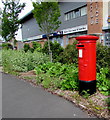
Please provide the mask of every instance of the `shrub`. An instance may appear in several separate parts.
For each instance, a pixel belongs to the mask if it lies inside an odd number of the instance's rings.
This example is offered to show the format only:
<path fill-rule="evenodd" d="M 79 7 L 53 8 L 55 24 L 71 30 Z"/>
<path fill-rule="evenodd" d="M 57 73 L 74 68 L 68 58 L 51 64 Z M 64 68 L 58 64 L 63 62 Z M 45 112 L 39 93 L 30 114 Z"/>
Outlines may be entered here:
<path fill-rule="evenodd" d="M 24 44 L 24 51 L 26 52 L 30 50 L 30 48 L 29 44 Z"/>
<path fill-rule="evenodd" d="M 36 51 L 41 52 L 42 50 L 41 44 L 37 42 L 32 42 L 32 47 L 34 51 Z"/>
<path fill-rule="evenodd" d="M 53 63 L 54 62 L 58 62 L 59 61 L 59 57 L 61 56 L 59 56 L 63 51 L 64 50 L 58 42 L 57 44 L 57 40 L 56 42 L 55 40 L 53 44 L 50 40 L 50 48 L 52 52 Z M 48 46 L 48 42 L 47 41 L 44 45 L 43 49 L 42 50 L 43 53 L 49 54 Z"/>
<path fill-rule="evenodd" d="M 2 43 L 2 48 L 4 49 L 8 49 L 6 50 L 10 49 L 13 49 L 13 46 L 9 43 Z"/>
<path fill-rule="evenodd" d="M 97 72 L 100 72 L 100 69 L 103 68 L 108 67 L 110 69 L 110 48 L 106 46 L 101 45 L 103 44 L 98 43 L 97 46 Z M 110 76 L 109 75 L 109 77 L 110 77 Z M 110 70 L 109 70 L 109 71 L 110 71 Z"/>
<path fill-rule="evenodd" d="M 3 50 L 2 55 L 2 61 L 4 70 L 8 72 L 15 71 L 21 72 L 25 72 L 31 70 L 32 70 L 38 65 L 46 63 L 48 60 L 49 62 L 49 59 L 47 55 L 37 52 L 32 53 L 29 51 L 25 53 L 24 51 L 20 51 L 8 50 Z"/>
<path fill-rule="evenodd" d="M 64 64 L 67 63 L 71 64 L 72 63 L 76 63 L 77 65 L 78 61 L 78 51 L 76 47 L 77 41 L 74 41 L 73 45 L 67 45 L 67 46 L 64 50 L 64 52 L 60 54 L 60 57 L 59 62 L 64 63 Z"/>
<path fill-rule="evenodd" d="M 25 44 L 24 47 L 24 51 L 27 52 L 28 51 L 35 52 L 33 51 L 42 52 L 42 48 L 40 43 L 34 41 L 32 42 L 32 46 L 31 48 L 29 44 Z"/>

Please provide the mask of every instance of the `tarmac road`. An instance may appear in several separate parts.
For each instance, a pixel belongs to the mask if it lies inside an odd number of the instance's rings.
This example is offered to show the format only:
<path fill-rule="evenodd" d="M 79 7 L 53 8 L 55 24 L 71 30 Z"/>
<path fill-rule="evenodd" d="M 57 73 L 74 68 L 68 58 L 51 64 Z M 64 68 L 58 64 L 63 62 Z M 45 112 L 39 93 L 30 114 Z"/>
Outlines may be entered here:
<path fill-rule="evenodd" d="M 89 118 L 88 114 L 80 109 L 70 102 L 62 98 L 47 92 L 46 90 L 45 92 L 42 88 L 38 87 L 34 87 L 30 85 L 30 84 L 19 79 L 14 76 L 2 73 L 2 118 Z"/>

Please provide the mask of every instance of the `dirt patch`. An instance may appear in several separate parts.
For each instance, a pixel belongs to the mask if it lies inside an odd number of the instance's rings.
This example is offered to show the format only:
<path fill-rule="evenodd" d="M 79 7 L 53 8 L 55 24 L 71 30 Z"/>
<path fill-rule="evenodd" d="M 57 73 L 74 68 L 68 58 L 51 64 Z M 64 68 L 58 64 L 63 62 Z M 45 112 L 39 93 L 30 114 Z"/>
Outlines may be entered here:
<path fill-rule="evenodd" d="M 31 84 L 36 85 L 36 75 L 34 70 L 26 72 L 22 72 L 19 74 L 19 78 L 31 83 Z"/>
<path fill-rule="evenodd" d="M 72 102 L 73 103 L 74 103 L 78 106 L 87 111 L 89 115 L 93 115 L 92 114 L 100 118 L 104 118 L 110 120 L 110 114 L 108 109 L 107 108 L 108 106 L 106 102 L 105 101 L 106 98 L 107 100 L 108 96 L 106 96 L 102 95 L 98 90 L 94 95 L 87 97 L 89 98 L 85 98 L 79 95 L 80 94 L 76 91 L 72 91 L 64 90 L 66 91 L 58 90 L 57 90 L 52 93 L 55 94 L 56 94 L 63 97 L 68 100 Z"/>
<path fill-rule="evenodd" d="M 110 120 L 110 111 L 108 109 L 108 104 L 106 103 L 106 99 L 110 97 L 110 96 L 105 96 L 98 91 L 95 94 L 85 98 L 85 96 L 80 96 L 78 92 L 79 91 L 73 91 L 65 90 L 65 91 L 60 89 L 54 90 L 50 88 L 48 89 L 44 89 L 48 91 L 48 92 L 52 92 L 51 93 L 59 96 L 64 98 L 73 103 L 79 107 L 87 112 L 88 112 L 89 115 L 94 115 L 100 118 L 104 118 L 105 119 Z M 19 77 L 31 83 L 32 85 L 37 86 L 36 80 L 36 76 L 35 71 L 31 71 L 24 73 L 20 73 L 20 76 Z M 38 85 L 41 86 L 43 85 Z"/>
<path fill-rule="evenodd" d="M 21 78 L 23 76 L 35 76 L 33 75 L 37 76 L 36 75 L 34 70 L 26 72 L 24 72 L 20 73 Z"/>

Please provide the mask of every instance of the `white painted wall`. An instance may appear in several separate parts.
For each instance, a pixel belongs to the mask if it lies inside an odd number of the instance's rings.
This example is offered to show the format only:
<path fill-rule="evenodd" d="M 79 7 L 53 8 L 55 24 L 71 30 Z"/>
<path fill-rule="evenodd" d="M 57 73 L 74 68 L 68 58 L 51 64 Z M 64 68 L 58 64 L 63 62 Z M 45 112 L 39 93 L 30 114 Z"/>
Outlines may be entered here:
<path fill-rule="evenodd" d="M 108 17 L 110 14 L 110 0 L 103 0 L 103 27 L 108 27 L 109 25 L 107 21 Z"/>

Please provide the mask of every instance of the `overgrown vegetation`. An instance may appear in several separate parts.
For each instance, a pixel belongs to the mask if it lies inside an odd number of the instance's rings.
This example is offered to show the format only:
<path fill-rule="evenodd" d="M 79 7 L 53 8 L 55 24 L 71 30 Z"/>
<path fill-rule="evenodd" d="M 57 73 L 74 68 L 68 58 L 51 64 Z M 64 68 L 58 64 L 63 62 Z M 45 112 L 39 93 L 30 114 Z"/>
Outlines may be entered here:
<path fill-rule="evenodd" d="M 25 44 L 24 49 L 24 51 L 23 51 L 3 50 L 3 67 L 5 71 L 9 72 L 11 71 L 24 72 L 35 69 L 38 76 L 37 77 L 37 82 L 43 84 L 43 86 L 52 86 L 57 83 L 58 85 L 57 84 L 58 89 L 59 87 L 64 90 L 71 90 L 73 89 L 78 90 L 78 77 L 77 62 L 77 58 L 78 56 L 76 46 L 77 42 L 76 41 L 72 44 L 74 45 L 69 45 L 64 49 L 61 47 L 59 43 L 55 42 L 54 43 L 50 42 L 51 49 L 53 54 L 54 61 L 53 63 L 49 63 L 48 60 L 49 60 L 48 55 L 48 42 L 45 43 L 44 48 L 41 48 L 41 46 L 39 43 L 35 42 L 33 42 L 32 48 L 27 44 Z M 110 95 L 110 63 L 109 59 L 110 55 L 110 48 L 105 47 L 100 44 L 97 44 L 97 88 L 102 94 L 106 95 Z M 8 49 L 7 45 L 4 44 L 4 48 Z M 52 82 L 53 80 L 54 82 L 54 83 Z"/>
<path fill-rule="evenodd" d="M 32 52 L 29 51 L 25 53 L 24 51 L 7 50 L 2 50 L 2 58 L 3 68 L 5 72 L 9 72 L 9 73 L 13 71 L 20 72 L 24 72 L 32 70 L 36 67 L 34 66 L 38 66 L 37 65 L 46 63 L 49 59 L 47 55 L 37 52 L 32 53 Z"/>
<path fill-rule="evenodd" d="M 53 63 L 49 62 L 49 63 L 37 66 L 35 69 L 37 76 L 37 81 L 38 85 L 40 83 L 42 83 L 43 86 L 47 88 L 60 88 L 64 90 L 68 89 L 69 90 L 74 90 L 72 89 L 77 90 L 78 88 L 78 74 L 77 74 L 78 72 L 77 67 L 74 66 L 74 64 L 69 65 L 65 64 L 61 65 L 63 64 L 56 62 L 58 63 Z"/>

